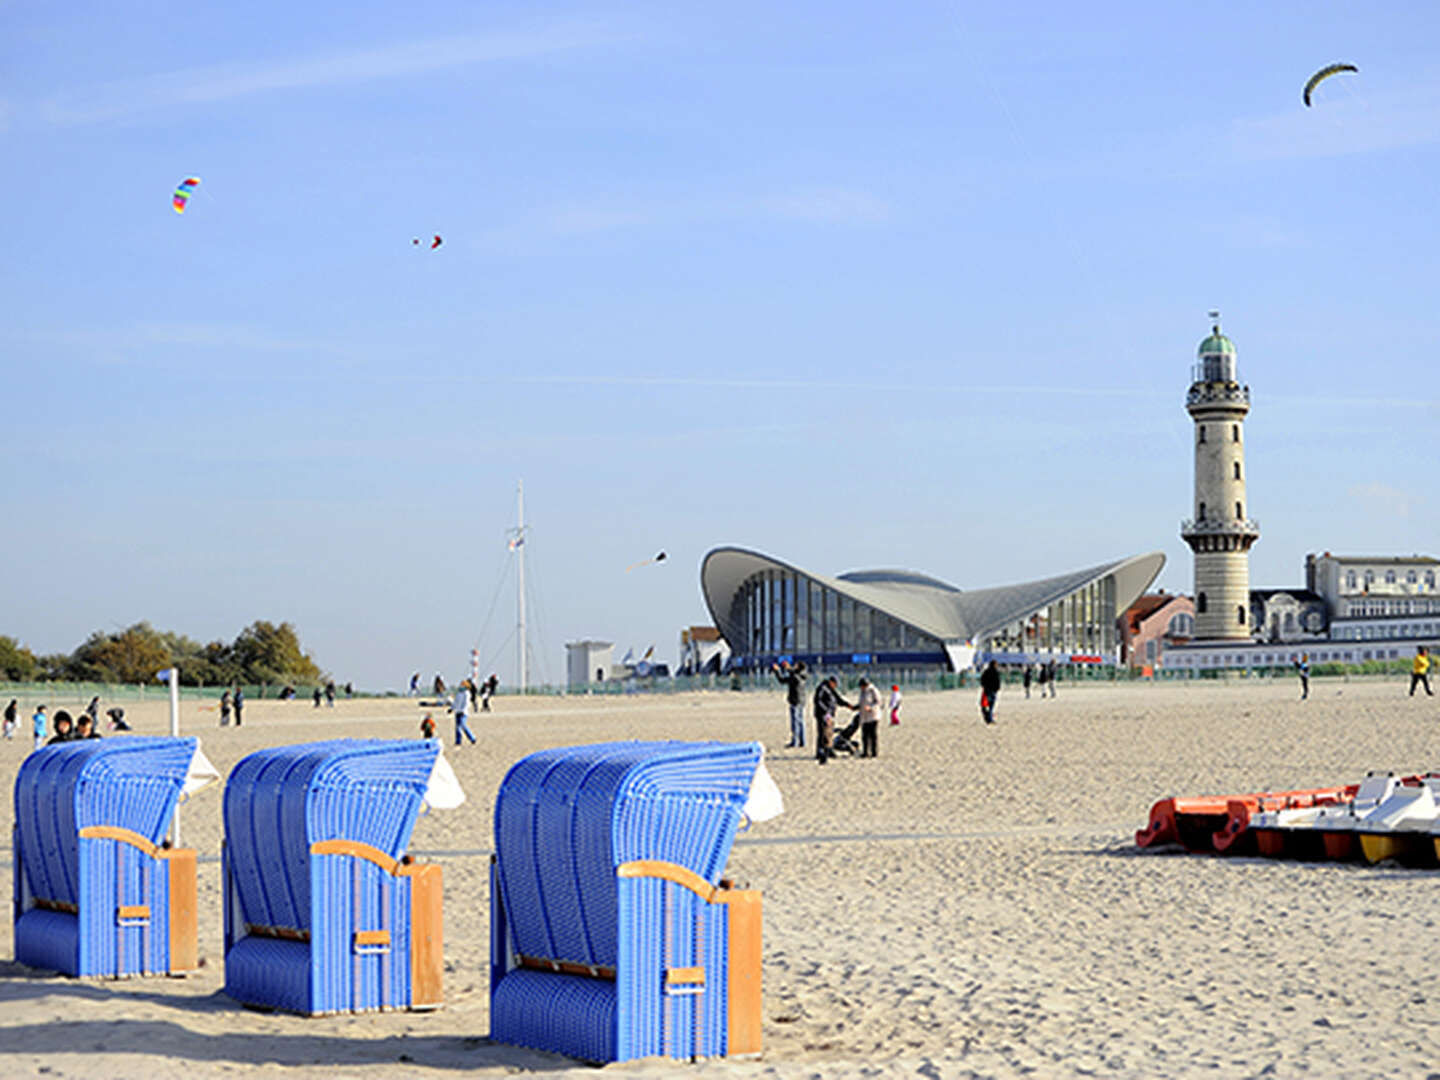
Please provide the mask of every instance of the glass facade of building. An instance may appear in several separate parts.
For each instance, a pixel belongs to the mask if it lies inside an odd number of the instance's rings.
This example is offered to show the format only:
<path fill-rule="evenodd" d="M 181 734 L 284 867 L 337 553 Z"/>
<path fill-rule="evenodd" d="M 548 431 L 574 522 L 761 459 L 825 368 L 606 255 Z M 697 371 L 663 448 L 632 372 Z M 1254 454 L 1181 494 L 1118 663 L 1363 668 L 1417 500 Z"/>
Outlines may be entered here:
<path fill-rule="evenodd" d="M 1116 583 L 1113 575 L 1107 575 L 1079 588 L 1041 611 L 1019 619 L 987 634 L 985 640 L 977 644 L 977 651 L 987 653 L 1002 661 L 1025 662 L 1026 658 L 1034 659 L 1037 655 L 1100 657 L 1103 662 L 1114 662 L 1118 644 Z"/>
<path fill-rule="evenodd" d="M 776 568 L 752 573 L 733 594 L 729 620 L 730 632 L 743 636 L 732 644 L 735 654 L 732 663 L 740 667 L 765 667 L 779 659 L 804 660 L 810 665 L 949 666 L 942 640 L 882 610 L 844 595 L 796 571 Z M 1114 663 L 1118 654 L 1115 576 L 1106 574 L 1043 608 L 986 633 L 973 643 L 977 660 L 996 659 L 1003 663 L 1020 663 L 1051 659 Z"/>
<path fill-rule="evenodd" d="M 945 654 L 940 640 L 871 606 L 854 600 L 793 570 L 771 569 L 752 574 L 734 595 L 730 617 L 731 627 L 744 628 L 745 644 L 736 660 L 746 666 L 767 666 L 778 658 L 805 659 L 808 663 L 841 664 L 945 663 Z"/>

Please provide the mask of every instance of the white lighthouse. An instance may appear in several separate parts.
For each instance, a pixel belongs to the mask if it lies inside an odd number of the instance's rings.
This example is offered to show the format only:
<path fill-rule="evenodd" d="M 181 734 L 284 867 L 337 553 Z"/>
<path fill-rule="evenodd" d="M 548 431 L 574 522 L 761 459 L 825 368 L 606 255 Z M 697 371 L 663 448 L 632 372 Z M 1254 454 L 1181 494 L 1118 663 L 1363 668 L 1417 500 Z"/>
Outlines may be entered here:
<path fill-rule="evenodd" d="M 1211 335 L 1200 344 L 1185 405 L 1195 424 L 1194 518 L 1182 522 L 1181 535 L 1194 552 L 1195 580 L 1196 639 L 1202 641 L 1242 641 L 1251 639 L 1248 552 L 1259 536 L 1259 523 L 1248 516 L 1244 451 L 1244 420 L 1250 408 L 1249 389 L 1238 382 L 1235 346 L 1220 330 L 1217 311 L 1210 314 L 1216 319 Z"/>

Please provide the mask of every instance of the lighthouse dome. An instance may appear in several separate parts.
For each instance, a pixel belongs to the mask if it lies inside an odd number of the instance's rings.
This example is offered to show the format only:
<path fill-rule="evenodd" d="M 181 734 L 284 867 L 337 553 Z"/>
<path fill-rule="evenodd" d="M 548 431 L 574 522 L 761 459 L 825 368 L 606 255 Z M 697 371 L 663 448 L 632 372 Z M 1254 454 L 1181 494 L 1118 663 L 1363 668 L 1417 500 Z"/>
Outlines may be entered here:
<path fill-rule="evenodd" d="M 1232 341 L 1220 332 L 1220 327 L 1217 325 L 1212 328 L 1212 333 L 1201 342 L 1197 350 L 1197 356 L 1202 357 L 1227 355 L 1233 357 L 1237 353 Z"/>

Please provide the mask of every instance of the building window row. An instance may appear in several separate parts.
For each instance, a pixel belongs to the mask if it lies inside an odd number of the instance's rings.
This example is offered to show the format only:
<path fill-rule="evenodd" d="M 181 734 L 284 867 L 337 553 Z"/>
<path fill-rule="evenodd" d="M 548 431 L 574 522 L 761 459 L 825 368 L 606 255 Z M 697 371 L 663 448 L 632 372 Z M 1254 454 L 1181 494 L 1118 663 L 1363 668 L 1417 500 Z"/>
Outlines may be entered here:
<path fill-rule="evenodd" d="M 1440 599 L 1424 598 L 1368 598 L 1349 602 L 1344 605 L 1344 614 L 1349 617 L 1387 617 L 1423 614 L 1440 613 Z"/>
<path fill-rule="evenodd" d="M 1360 573 L 1355 570 L 1347 570 L 1345 576 L 1345 587 L 1352 592 L 1362 587 Z M 1434 590 L 1436 586 L 1436 573 L 1433 569 L 1424 571 L 1423 578 L 1425 589 Z M 1405 584 L 1418 585 L 1421 580 L 1421 573 L 1413 568 L 1405 572 Z M 1399 585 L 1398 571 L 1391 569 L 1384 572 L 1384 585 Z M 1363 571 L 1363 587 L 1367 589 L 1376 581 L 1376 571 L 1368 569 Z"/>
<path fill-rule="evenodd" d="M 1332 630 L 1332 637 L 1337 640 L 1384 640 L 1404 638 L 1433 638 L 1440 634 L 1440 623 L 1431 622 L 1370 624 L 1336 626 Z"/>

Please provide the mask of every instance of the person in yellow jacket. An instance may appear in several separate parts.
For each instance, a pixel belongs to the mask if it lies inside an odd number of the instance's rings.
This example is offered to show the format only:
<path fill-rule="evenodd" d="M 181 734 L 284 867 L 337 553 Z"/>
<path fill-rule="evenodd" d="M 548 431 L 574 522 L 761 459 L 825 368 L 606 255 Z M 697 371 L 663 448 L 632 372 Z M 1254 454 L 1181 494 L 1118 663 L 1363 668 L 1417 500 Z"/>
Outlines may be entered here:
<path fill-rule="evenodd" d="M 1417 685 L 1423 685 L 1427 696 L 1433 696 L 1428 677 L 1430 662 L 1427 646 L 1419 645 L 1413 661 L 1409 692 L 1409 696 L 1413 696 Z"/>

